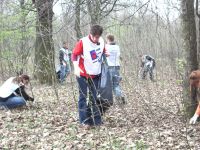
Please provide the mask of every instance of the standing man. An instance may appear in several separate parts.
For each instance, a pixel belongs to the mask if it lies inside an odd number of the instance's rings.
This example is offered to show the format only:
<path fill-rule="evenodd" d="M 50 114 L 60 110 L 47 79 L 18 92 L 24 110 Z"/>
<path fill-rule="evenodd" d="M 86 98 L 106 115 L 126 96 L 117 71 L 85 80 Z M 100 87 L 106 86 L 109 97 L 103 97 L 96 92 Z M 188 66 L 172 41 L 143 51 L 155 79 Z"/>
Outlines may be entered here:
<path fill-rule="evenodd" d="M 109 56 L 107 57 L 107 61 L 109 68 L 109 69 L 111 76 L 113 91 L 117 101 L 122 102 L 123 104 L 125 103 L 125 99 L 122 93 L 120 85 L 121 78 L 120 75 L 120 49 L 118 45 L 115 42 L 114 36 L 110 34 L 108 34 L 106 38 L 107 45 L 106 43 L 105 49 L 109 52 Z"/>
<path fill-rule="evenodd" d="M 59 52 L 60 68 L 60 81 L 62 84 L 65 79 L 69 74 L 71 69 L 70 64 L 69 51 L 67 42 L 63 42 L 63 46 L 60 50 Z"/>
<path fill-rule="evenodd" d="M 155 60 L 152 56 L 148 55 L 142 55 L 144 56 L 140 55 L 141 59 L 142 76 L 142 80 L 143 78 L 144 80 L 149 72 L 150 80 L 153 81 L 154 81 L 153 70 L 154 70 L 155 66 L 156 65 Z"/>
<path fill-rule="evenodd" d="M 88 36 L 84 37 L 79 41 L 77 43 L 72 53 L 72 59 L 74 66 L 74 73 L 76 76 L 79 88 L 79 99 L 78 103 L 79 119 L 81 124 L 84 128 L 88 129 L 92 126 L 100 125 L 102 124 L 102 120 L 100 111 L 98 106 L 97 105 L 97 94 L 98 84 L 100 80 L 101 68 L 101 62 L 102 64 L 101 58 L 103 53 L 105 53 L 104 45 L 104 41 L 102 37 L 101 36 L 103 32 L 103 28 L 101 26 L 97 25 L 93 25 L 90 30 L 90 34 Z M 90 97 L 91 98 L 87 99 L 88 95 L 88 90 L 89 92 Z"/>

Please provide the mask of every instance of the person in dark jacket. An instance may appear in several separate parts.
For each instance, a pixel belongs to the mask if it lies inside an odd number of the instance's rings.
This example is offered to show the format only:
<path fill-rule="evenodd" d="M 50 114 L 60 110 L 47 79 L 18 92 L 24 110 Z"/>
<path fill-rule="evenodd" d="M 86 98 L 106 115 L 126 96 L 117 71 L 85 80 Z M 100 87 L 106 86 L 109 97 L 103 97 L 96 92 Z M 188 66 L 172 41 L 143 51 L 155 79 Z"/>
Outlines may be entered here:
<path fill-rule="evenodd" d="M 62 83 L 69 74 L 71 70 L 70 61 L 70 52 L 68 48 L 67 42 L 63 42 L 63 46 L 60 50 L 59 52 L 60 68 L 60 82 Z"/>
<path fill-rule="evenodd" d="M 29 76 L 25 75 L 21 75 L 16 77 L 11 77 L 3 83 L 3 84 L 0 88 L 0 106 L 2 106 L 10 109 L 26 105 L 26 101 L 34 101 L 34 98 L 30 97 L 25 91 L 25 86 L 29 83 L 30 79 Z"/>
<path fill-rule="evenodd" d="M 149 72 L 150 80 L 154 81 L 154 77 L 153 72 L 154 69 L 156 64 L 155 61 L 155 60 L 152 56 L 148 55 L 145 55 L 141 56 L 141 61 L 142 75 L 142 80 L 143 78 L 144 80 Z"/>

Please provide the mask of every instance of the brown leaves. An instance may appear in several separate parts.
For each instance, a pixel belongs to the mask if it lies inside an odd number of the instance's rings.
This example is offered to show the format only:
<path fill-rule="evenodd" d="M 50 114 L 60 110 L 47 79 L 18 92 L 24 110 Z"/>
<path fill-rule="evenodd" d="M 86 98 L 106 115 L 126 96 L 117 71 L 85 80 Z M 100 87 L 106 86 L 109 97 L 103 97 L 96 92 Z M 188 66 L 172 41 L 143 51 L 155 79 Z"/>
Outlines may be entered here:
<path fill-rule="evenodd" d="M 133 80 L 127 80 L 131 83 L 124 85 L 126 97 L 128 103 L 125 105 L 113 105 L 103 118 L 104 124 L 100 127 L 94 128 L 90 130 L 81 129 L 78 121 L 77 102 L 77 94 L 75 100 L 74 97 L 72 88 L 73 84 L 67 86 L 57 87 L 57 91 L 59 96 L 59 101 L 56 96 L 54 87 L 40 86 L 34 86 L 35 103 L 29 103 L 27 107 L 20 110 L 15 110 L 9 111 L 1 110 L 0 115 L 0 146 L 10 149 L 28 149 L 32 150 L 39 149 L 135 149 L 188 149 L 188 142 L 192 149 L 198 148 L 200 142 L 199 137 L 200 130 L 198 124 L 195 126 L 188 126 L 184 119 L 183 114 L 177 114 L 179 109 L 181 110 L 181 97 L 179 96 L 181 89 L 174 80 L 168 80 L 163 83 L 159 82 L 155 84 L 150 82 L 136 82 Z M 175 87 L 172 89 L 169 87 Z"/>

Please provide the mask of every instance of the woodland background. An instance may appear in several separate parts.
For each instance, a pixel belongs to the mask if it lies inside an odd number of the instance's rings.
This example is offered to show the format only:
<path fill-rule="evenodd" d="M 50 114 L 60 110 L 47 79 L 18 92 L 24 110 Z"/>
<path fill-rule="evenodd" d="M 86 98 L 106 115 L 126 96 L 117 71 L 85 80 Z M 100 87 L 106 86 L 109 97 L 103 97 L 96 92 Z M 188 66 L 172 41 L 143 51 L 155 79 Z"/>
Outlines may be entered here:
<path fill-rule="evenodd" d="M 200 149 L 199 131 L 200 132 L 199 124 L 192 126 L 188 124 L 188 119 L 194 112 L 197 105 L 196 92 L 193 88 L 190 96 L 188 74 L 193 70 L 198 69 L 199 61 L 199 23 L 198 0 L 122 0 L 4 0 L 0 0 L 0 81 L 2 82 L 11 76 L 15 76 L 20 72 L 30 75 L 32 79 L 28 92 L 35 97 L 35 103 L 28 103 L 28 107 L 18 110 L 0 110 L 0 148 L 5 149 L 126 149 Z M 92 24 L 99 24 L 103 26 L 104 30 L 103 38 L 107 33 L 111 33 L 115 35 L 117 44 L 120 45 L 122 58 L 121 67 L 121 74 L 123 78 L 122 87 L 127 101 L 126 105 L 115 104 L 104 117 L 104 125 L 100 128 L 84 131 L 79 128 L 77 109 L 77 99 L 78 93 L 74 75 L 72 73 L 64 85 L 60 85 L 56 80 L 55 73 L 55 69 L 58 64 L 58 53 L 63 41 L 67 41 L 71 50 L 74 48 L 76 42 L 83 36 L 87 35 Z M 156 60 L 156 82 L 152 82 L 148 80 L 142 81 L 138 78 L 140 63 L 139 54 L 151 54 Z"/>

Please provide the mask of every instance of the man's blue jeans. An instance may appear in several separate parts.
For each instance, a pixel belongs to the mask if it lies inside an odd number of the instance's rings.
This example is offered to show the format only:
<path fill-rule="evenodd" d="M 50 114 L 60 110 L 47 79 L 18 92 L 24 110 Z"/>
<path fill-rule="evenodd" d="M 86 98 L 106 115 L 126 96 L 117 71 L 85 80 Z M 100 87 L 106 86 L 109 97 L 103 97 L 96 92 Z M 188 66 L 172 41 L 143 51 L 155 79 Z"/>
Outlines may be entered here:
<path fill-rule="evenodd" d="M 60 80 L 63 82 L 68 75 L 69 75 L 70 71 L 70 67 L 67 63 L 66 67 L 65 65 L 61 65 L 60 68 L 60 74 L 61 72 L 60 76 Z"/>
<path fill-rule="evenodd" d="M 10 109 L 22 106 L 26 105 L 26 102 L 23 97 L 13 96 L 15 97 L 9 97 L 3 101 L 0 101 L 0 106 L 2 106 Z"/>
<path fill-rule="evenodd" d="M 98 75 L 97 77 L 90 79 L 92 78 L 87 79 L 87 78 L 80 76 L 82 77 L 77 77 L 77 81 L 79 86 L 79 96 L 78 107 L 80 123 L 82 124 L 93 125 L 100 125 L 102 124 L 102 120 L 100 110 L 98 106 L 97 105 L 97 90 L 100 78 Z M 88 92 L 89 90 L 89 94 L 88 96 Z M 88 97 L 90 98 L 87 98 Z"/>
<path fill-rule="evenodd" d="M 122 94 L 120 84 L 121 79 L 119 71 L 120 71 L 120 66 L 110 66 L 109 69 L 110 74 L 113 85 L 112 84 L 113 88 L 113 91 L 115 96 L 118 97 L 122 97 Z"/>

